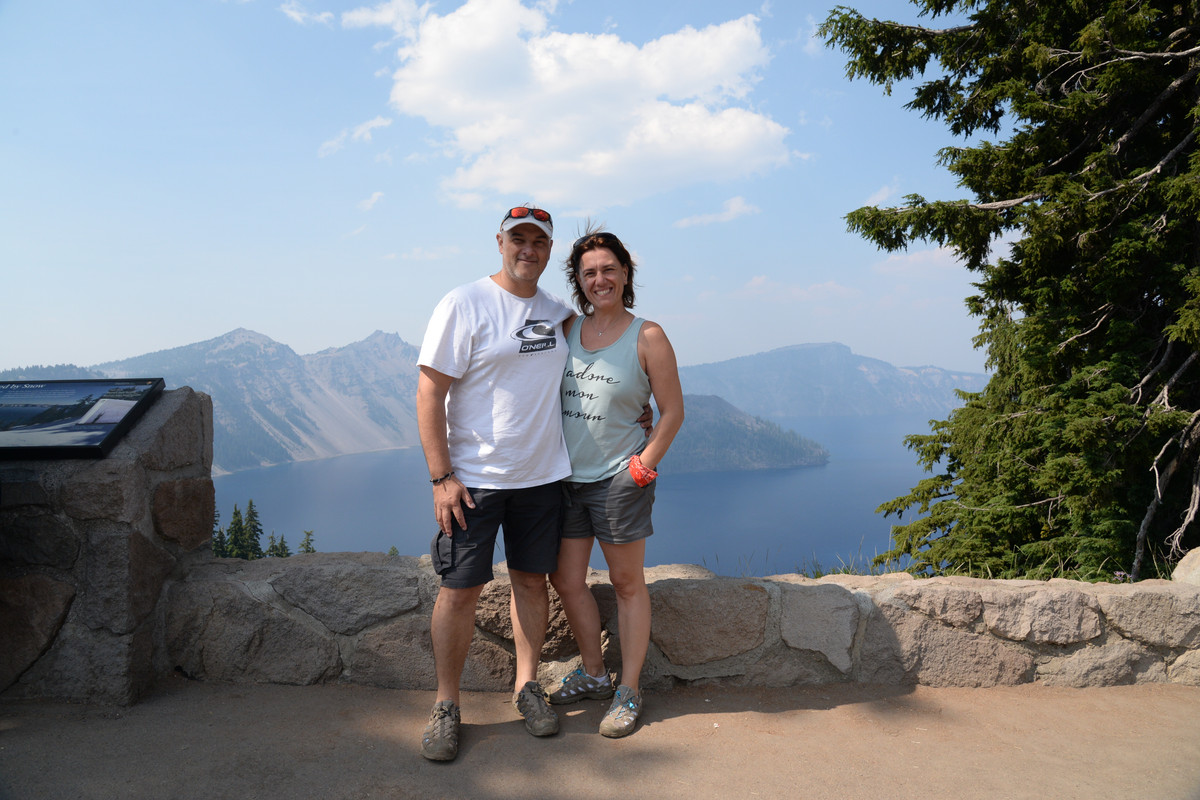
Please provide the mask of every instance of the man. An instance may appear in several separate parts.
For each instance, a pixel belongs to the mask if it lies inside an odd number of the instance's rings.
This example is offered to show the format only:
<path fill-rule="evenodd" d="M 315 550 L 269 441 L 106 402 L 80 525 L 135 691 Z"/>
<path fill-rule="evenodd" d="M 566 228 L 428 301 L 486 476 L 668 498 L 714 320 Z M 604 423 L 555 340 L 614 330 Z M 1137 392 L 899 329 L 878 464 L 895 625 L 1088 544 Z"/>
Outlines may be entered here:
<path fill-rule="evenodd" d="M 458 752 L 459 684 L 474 631 L 477 601 L 484 585 L 492 579 L 493 550 L 498 527 L 502 526 L 512 589 L 511 612 L 517 661 L 514 702 L 531 734 L 544 737 L 558 732 L 558 720 L 535 678 L 548 622 L 547 574 L 556 570 L 561 510 L 559 481 L 572 473 L 562 436 L 559 387 L 568 352 L 560 324 L 573 313 L 565 303 L 537 286 L 549 259 L 554 228 L 550 214 L 538 208 L 520 207 L 509 209 L 496 236 L 502 268 L 491 276 L 453 290 L 435 307 L 420 351 L 417 406 L 419 432 L 433 487 L 434 508 L 439 530 L 430 548 L 434 566 L 442 580 L 430 624 L 438 685 L 436 702 L 422 737 L 421 755 L 432 760 L 452 760 Z"/>

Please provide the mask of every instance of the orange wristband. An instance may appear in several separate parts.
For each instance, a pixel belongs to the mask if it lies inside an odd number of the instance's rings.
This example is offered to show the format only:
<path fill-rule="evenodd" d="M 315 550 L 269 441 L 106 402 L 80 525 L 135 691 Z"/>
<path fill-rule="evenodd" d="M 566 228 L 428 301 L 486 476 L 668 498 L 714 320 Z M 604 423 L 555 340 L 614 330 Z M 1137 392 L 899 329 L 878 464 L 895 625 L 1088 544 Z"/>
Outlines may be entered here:
<path fill-rule="evenodd" d="M 656 479 L 658 474 L 656 470 L 650 469 L 643 464 L 639 454 L 634 454 L 629 461 L 629 471 L 635 483 L 640 487 L 644 487 Z"/>

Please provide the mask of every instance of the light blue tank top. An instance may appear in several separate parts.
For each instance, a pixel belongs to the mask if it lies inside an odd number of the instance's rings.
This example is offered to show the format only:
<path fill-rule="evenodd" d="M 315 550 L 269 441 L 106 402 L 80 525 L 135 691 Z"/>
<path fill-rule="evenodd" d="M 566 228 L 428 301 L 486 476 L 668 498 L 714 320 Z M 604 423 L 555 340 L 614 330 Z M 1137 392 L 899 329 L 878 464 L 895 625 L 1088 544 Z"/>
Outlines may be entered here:
<path fill-rule="evenodd" d="M 643 450 L 646 438 L 643 429 L 637 421 L 651 395 L 649 379 L 640 365 L 637 350 L 638 335 L 644 320 L 636 317 L 614 343 L 594 351 L 586 350 L 579 340 L 584 317 L 579 317 L 568 335 L 569 354 L 561 386 L 563 431 L 573 473 L 567 480 L 580 483 L 597 481 L 613 476 L 625 467 L 630 456 Z"/>

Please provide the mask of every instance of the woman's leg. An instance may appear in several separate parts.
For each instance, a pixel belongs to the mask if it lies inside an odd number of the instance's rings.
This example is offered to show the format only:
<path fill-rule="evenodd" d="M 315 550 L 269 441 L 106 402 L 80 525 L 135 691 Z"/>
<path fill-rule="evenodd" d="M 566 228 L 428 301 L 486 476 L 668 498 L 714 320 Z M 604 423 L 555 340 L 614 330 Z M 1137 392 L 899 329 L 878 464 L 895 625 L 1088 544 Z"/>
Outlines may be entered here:
<path fill-rule="evenodd" d="M 550 575 L 550 581 L 560 598 L 573 634 L 580 651 L 584 669 L 591 676 L 601 676 L 606 672 L 601 649 L 601 626 L 598 607 L 586 580 L 593 542 L 593 537 L 580 538 L 563 538 L 560 543 L 557 571 Z"/>
<path fill-rule="evenodd" d="M 643 667 L 650 638 L 651 616 L 650 600 L 644 576 L 645 539 L 625 544 L 600 543 L 608 565 L 617 600 L 619 633 L 622 657 L 622 671 L 619 682 L 631 688 L 636 695 L 640 690 L 640 675 Z"/>

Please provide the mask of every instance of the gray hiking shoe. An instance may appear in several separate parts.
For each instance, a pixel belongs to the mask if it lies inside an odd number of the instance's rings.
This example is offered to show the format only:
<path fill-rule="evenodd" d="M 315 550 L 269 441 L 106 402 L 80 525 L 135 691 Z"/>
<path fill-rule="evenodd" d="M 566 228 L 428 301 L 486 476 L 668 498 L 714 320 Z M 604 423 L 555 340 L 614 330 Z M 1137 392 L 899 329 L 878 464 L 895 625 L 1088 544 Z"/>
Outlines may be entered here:
<path fill-rule="evenodd" d="M 422 734 L 421 754 L 427 759 L 437 761 L 451 761 L 457 756 L 460 719 L 460 708 L 451 700 L 444 700 L 434 705 L 427 725 Z"/>
<path fill-rule="evenodd" d="M 634 694 L 632 688 L 622 684 L 617 690 L 612 705 L 600 724 L 599 731 L 602 735 L 611 738 L 618 738 L 630 734 L 635 728 L 642 709 L 642 698 L 640 694 Z"/>
<path fill-rule="evenodd" d="M 569 704 L 584 699 L 602 700 L 612 697 L 614 688 L 610 675 L 606 672 L 602 677 L 596 678 L 587 673 L 580 667 L 564 677 L 559 688 L 550 694 L 548 698 L 551 704 Z"/>
<path fill-rule="evenodd" d="M 526 729 L 534 736 L 549 736 L 558 732 L 559 724 L 557 715 L 549 706 L 546 701 L 546 696 L 539 684 L 530 680 L 514 698 L 513 702 L 518 711 L 524 718 Z"/>

